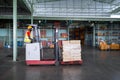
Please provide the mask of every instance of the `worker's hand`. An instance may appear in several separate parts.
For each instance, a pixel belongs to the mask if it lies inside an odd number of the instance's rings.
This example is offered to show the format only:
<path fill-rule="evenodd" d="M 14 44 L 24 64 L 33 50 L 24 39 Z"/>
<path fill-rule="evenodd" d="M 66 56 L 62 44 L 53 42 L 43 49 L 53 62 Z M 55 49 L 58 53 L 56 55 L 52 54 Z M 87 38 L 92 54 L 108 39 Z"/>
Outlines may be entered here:
<path fill-rule="evenodd" d="M 32 44 L 33 40 L 32 38 L 28 38 L 32 41 L 31 42 Z"/>

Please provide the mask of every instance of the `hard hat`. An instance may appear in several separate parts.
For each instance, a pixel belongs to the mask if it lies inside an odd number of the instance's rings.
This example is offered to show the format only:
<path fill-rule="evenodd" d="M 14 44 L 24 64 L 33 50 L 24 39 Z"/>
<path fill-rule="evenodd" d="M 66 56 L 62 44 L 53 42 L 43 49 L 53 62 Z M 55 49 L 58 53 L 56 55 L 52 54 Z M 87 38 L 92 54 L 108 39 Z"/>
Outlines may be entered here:
<path fill-rule="evenodd" d="M 33 27 L 29 25 L 28 28 L 29 29 L 31 29 Z"/>

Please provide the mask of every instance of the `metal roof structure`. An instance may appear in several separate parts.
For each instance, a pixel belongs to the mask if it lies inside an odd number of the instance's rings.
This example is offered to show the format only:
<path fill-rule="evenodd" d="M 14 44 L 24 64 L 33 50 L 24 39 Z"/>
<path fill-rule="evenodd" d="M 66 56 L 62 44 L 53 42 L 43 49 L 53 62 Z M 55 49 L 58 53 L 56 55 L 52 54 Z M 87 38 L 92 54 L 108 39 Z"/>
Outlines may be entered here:
<path fill-rule="evenodd" d="M 101 20 L 112 21 L 120 21 L 120 0 L 18 0 L 18 12 L 21 17 L 19 18 L 25 18 L 30 19 L 30 13 L 34 13 L 33 14 L 34 19 L 41 19 L 56 20 L 98 20 L 103 21 Z M 6 12 L 6 16 L 2 16 L 0 17 L 2 18 L 6 18 L 7 15 L 9 19 L 10 12 L 12 12 L 12 0 L 0 0 L 3 2 L 0 2 L 0 12 L 2 12 L 1 16 L 4 12 Z M 26 15 L 27 17 L 24 16 Z M 6 9 L 3 9 L 4 8 Z"/>

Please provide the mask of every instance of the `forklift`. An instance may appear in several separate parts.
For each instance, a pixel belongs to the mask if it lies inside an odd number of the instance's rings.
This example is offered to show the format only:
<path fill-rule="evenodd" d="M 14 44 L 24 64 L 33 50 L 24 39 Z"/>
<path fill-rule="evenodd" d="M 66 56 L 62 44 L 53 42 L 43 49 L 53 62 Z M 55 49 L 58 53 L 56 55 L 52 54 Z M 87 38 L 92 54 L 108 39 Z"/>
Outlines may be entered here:
<path fill-rule="evenodd" d="M 29 65 L 54 65 L 58 66 L 59 64 L 59 53 L 58 38 L 58 27 L 54 27 L 54 54 L 55 58 L 53 59 L 44 59 L 43 57 L 44 53 L 43 52 L 42 41 L 40 35 L 40 27 L 34 24 L 30 25 L 33 27 L 33 31 L 32 29 L 33 33 L 32 31 L 34 37 L 33 42 L 34 43 L 26 43 L 26 57 L 25 61 L 26 59 L 26 64 Z"/>

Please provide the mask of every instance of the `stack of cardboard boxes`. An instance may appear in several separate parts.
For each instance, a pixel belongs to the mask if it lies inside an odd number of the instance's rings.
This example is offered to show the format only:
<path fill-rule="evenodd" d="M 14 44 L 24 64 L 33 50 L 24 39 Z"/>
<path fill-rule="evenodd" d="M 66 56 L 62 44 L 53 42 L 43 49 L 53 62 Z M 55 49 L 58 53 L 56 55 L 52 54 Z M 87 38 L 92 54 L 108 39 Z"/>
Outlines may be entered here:
<path fill-rule="evenodd" d="M 42 29 L 44 30 L 40 30 L 40 34 L 41 38 L 45 38 L 46 36 L 46 30 Z"/>
<path fill-rule="evenodd" d="M 69 41 L 62 41 L 63 47 L 62 58 L 63 56 L 63 62 L 72 61 L 80 61 L 81 59 L 81 49 L 80 40 L 71 40 Z"/>
<path fill-rule="evenodd" d="M 100 41 L 99 46 L 100 50 L 107 50 L 111 47 L 104 41 Z"/>
<path fill-rule="evenodd" d="M 120 50 L 118 49 L 120 49 L 120 45 L 115 43 L 111 43 L 113 44 L 110 44 L 110 49 Z"/>
<path fill-rule="evenodd" d="M 66 33 L 61 33 L 61 37 L 63 38 L 67 38 L 68 36 L 68 34 Z"/>
<path fill-rule="evenodd" d="M 3 46 L 3 42 L 1 40 L 0 42 L 0 48 L 4 47 Z"/>
<path fill-rule="evenodd" d="M 104 41 L 100 41 L 99 46 L 100 50 L 109 50 L 107 49 L 115 50 L 119 50 L 120 49 L 120 45 L 116 43 L 112 43 L 109 45 Z"/>
<path fill-rule="evenodd" d="M 47 41 L 46 40 L 42 40 L 42 46 L 45 47 L 47 46 Z"/>

